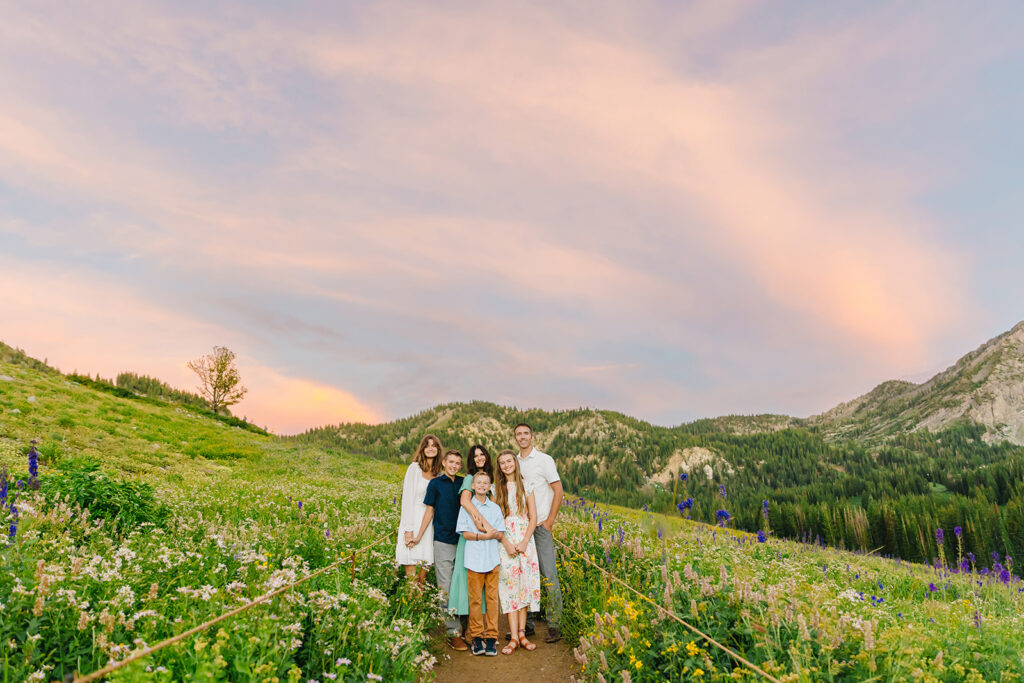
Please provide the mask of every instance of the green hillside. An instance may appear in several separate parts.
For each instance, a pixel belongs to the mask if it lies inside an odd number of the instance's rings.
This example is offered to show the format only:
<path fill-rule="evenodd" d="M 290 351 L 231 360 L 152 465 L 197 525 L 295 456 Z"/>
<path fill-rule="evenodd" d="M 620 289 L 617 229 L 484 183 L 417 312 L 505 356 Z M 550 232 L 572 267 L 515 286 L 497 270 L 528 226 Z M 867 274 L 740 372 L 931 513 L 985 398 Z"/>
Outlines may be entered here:
<path fill-rule="evenodd" d="M 533 425 L 539 447 L 555 457 L 566 491 L 594 500 L 660 512 L 675 512 L 680 501 L 693 498 L 692 517 L 714 524 L 716 510 L 727 503 L 738 510 L 734 524 L 749 531 L 758 530 L 760 501 L 770 499 L 775 511 L 774 528 L 779 537 L 820 541 L 830 546 L 879 552 L 912 561 L 928 562 L 939 556 L 933 529 L 962 526 L 964 551 L 983 557 L 996 550 L 1001 555 L 1024 556 L 1024 447 L 1005 442 L 987 443 L 984 427 L 964 420 L 938 432 L 895 433 L 883 443 L 827 440 L 820 430 L 780 416 L 734 417 L 704 420 L 672 428 L 660 427 L 607 410 L 522 411 L 485 402 L 442 405 L 409 418 L 379 425 L 345 424 L 309 430 L 291 441 L 398 462 L 414 449 L 423 433 L 434 432 L 446 446 L 465 451 L 477 441 L 495 452 L 511 445 L 511 426 L 522 420 Z"/>
<path fill-rule="evenodd" d="M 401 468 L 366 459 L 309 448 L 225 423 L 222 419 L 177 404 L 121 397 L 96 387 L 83 385 L 8 348 L 0 364 L 0 464 L 11 476 L 5 507 L 0 514 L 7 548 L 0 547 L 0 637 L 0 680 L 49 680 L 98 669 L 144 642 L 150 645 L 342 557 L 396 527 L 395 496 L 400 495 Z M 354 574 L 345 569 L 310 582 L 267 606 L 255 607 L 187 645 L 170 648 L 128 668 L 117 680 L 289 680 L 299 670 L 386 675 L 389 680 L 408 680 L 433 663 L 427 632 L 437 619 L 429 596 L 406 590 L 390 569 L 394 554 L 393 536 L 359 559 Z M 26 453 L 37 440 L 39 489 L 31 487 Z"/>
<path fill-rule="evenodd" d="M 883 441 L 895 434 L 903 434 L 923 429 L 939 431 L 964 420 L 983 425 L 983 438 L 989 442 L 1008 442 L 1024 446 L 1024 321 L 1008 331 L 991 339 L 965 355 L 948 368 L 920 384 L 903 381 L 886 381 L 866 394 L 807 420 L 808 424 L 819 426 L 830 439 L 854 439 L 873 442 Z"/>
<path fill-rule="evenodd" d="M 393 458 L 356 425 L 347 446 L 265 435 L 176 404 L 116 395 L 102 386 L 76 382 L 10 349 L 0 360 L 0 464 L 11 474 L 0 522 L 15 528 L 0 551 L 0 669 L 4 680 L 49 680 L 94 670 L 338 560 L 396 528 L 402 466 L 373 457 Z M 757 678 L 754 673 L 608 577 L 613 575 L 781 680 L 1017 680 L 1024 674 L 1019 619 L 1024 600 L 1019 579 L 986 556 L 972 560 L 955 544 L 951 528 L 942 547 L 950 567 L 936 568 L 779 540 L 769 531 L 764 541 L 728 527 L 746 515 L 773 531 L 781 505 L 763 518 L 760 500 L 750 510 L 724 463 L 714 463 L 707 489 L 729 480 L 729 498 L 715 504 L 734 515 L 721 528 L 649 512 L 603 507 L 582 498 L 570 498 L 556 528 L 566 609 L 563 630 L 575 648 L 582 679 L 590 681 L 740 680 Z M 440 619 L 434 591 L 419 592 L 397 578 L 391 536 L 358 559 L 353 572 L 346 565 L 117 672 L 111 680 L 284 681 L 428 680 L 440 648 L 433 636 Z M 610 413 L 578 412 L 590 428 L 573 434 L 564 414 L 528 413 L 551 450 L 556 438 L 588 439 L 597 444 L 643 432 L 643 423 Z M 410 419 L 409 430 L 461 429 L 464 441 L 479 439 L 498 446 L 512 414 L 493 414 L 494 438 L 461 421 L 470 414 L 451 406 Z M 758 438 L 709 424 L 689 427 L 689 437 L 724 440 Z M 38 478 L 30 476 L 28 454 L 36 439 Z M 813 439 L 801 430 L 780 430 L 781 439 Z M 530 655 L 520 653 L 524 676 L 531 676 Z"/>

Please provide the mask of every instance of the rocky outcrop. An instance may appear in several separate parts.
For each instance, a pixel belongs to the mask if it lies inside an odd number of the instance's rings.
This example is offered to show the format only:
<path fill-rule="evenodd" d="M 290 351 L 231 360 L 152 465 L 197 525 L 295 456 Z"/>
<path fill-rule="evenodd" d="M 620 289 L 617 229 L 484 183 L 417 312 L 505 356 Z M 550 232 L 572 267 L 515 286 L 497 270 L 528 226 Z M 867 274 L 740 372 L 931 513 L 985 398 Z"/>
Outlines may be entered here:
<path fill-rule="evenodd" d="M 987 441 L 1008 441 L 1024 446 L 1024 321 L 1009 331 L 989 341 L 957 361 L 954 365 L 921 384 L 898 381 L 885 382 L 867 394 L 809 419 L 809 423 L 820 426 L 832 438 L 876 438 L 897 432 L 924 429 L 936 431 L 964 419 L 985 425 Z"/>

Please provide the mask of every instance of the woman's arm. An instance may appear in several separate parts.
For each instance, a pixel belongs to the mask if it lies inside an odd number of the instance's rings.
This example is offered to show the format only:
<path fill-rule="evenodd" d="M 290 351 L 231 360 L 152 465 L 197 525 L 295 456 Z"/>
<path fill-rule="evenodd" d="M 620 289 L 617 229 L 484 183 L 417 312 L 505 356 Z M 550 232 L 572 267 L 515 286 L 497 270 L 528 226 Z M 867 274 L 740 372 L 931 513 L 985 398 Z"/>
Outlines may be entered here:
<path fill-rule="evenodd" d="M 529 523 L 523 538 L 516 546 L 518 552 L 526 552 L 530 540 L 537 526 L 537 515 L 535 497 L 534 493 L 531 491 L 526 498 Z"/>
<path fill-rule="evenodd" d="M 460 505 L 469 514 L 477 528 L 482 532 L 487 531 L 488 526 L 483 517 L 472 503 L 473 492 L 469 489 L 461 491 L 460 498 Z"/>
<path fill-rule="evenodd" d="M 411 547 L 420 543 L 425 532 L 432 520 L 434 515 L 434 507 L 428 505 L 425 510 L 420 528 L 414 539 L 411 543 L 407 542 L 407 545 Z"/>
<path fill-rule="evenodd" d="M 403 485 L 403 489 L 401 501 L 401 512 L 399 530 L 405 534 L 405 541 L 408 542 L 412 537 L 418 520 L 415 520 L 414 510 L 415 502 L 413 499 L 415 495 L 415 481 L 413 477 L 419 473 L 413 470 L 418 470 L 414 463 L 407 470 Z"/>

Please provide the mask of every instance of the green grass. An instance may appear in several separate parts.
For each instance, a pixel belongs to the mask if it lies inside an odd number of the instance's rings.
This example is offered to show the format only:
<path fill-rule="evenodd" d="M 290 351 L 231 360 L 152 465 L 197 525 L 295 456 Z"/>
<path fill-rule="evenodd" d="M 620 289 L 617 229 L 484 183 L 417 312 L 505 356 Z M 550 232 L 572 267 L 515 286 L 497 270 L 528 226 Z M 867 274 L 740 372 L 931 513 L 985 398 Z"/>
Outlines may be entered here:
<path fill-rule="evenodd" d="M 41 490 L 14 489 L 20 516 L 17 534 L 0 552 L 0 680 L 50 680 L 99 668 L 140 646 L 155 643 L 342 557 L 396 527 L 402 466 L 249 431 L 173 404 L 120 397 L 34 366 L 6 361 L 0 371 L 16 381 L 0 381 L 0 463 L 17 479 L 27 479 L 26 453 L 31 439 L 39 441 Z M 576 500 L 567 505 L 555 530 L 558 538 L 774 675 L 786 681 L 1017 680 L 1024 674 L 1021 585 L 976 574 L 951 574 L 928 567 L 772 539 L 760 544 L 753 535 L 663 515 Z M 329 573 L 202 634 L 122 669 L 113 680 L 229 680 L 250 681 L 367 680 L 370 674 L 397 681 L 429 680 L 438 645 L 430 635 L 440 622 L 434 591 L 419 593 L 397 578 L 391 537 L 349 568 Z M 577 651 L 584 680 L 668 680 L 754 680 L 757 676 L 675 623 L 660 618 L 653 607 L 568 552 L 559 557 L 566 612 L 563 628 Z M 12 519 L 7 507 L 0 514 L 4 530 Z"/>
<path fill-rule="evenodd" d="M 0 382 L 0 458 L 14 479 L 26 480 L 29 440 L 38 440 L 41 491 L 11 488 L 20 516 L 16 537 L 0 550 L 0 680 L 49 680 L 100 668 L 142 644 L 152 644 L 343 557 L 398 526 L 394 497 L 400 494 L 401 469 L 395 466 L 290 444 L 178 406 L 121 398 L 33 368 L 2 362 L 0 372 L 16 380 Z M 329 573 L 226 622 L 212 632 L 157 653 L 118 672 L 116 680 L 305 680 L 333 673 L 340 679 L 366 680 L 369 673 L 391 680 L 413 680 L 434 665 L 429 632 L 439 617 L 432 593 L 410 591 L 393 569 L 393 538 L 358 559 L 354 574 L 348 567 Z M 0 516 L 5 531 L 12 519 L 7 507 Z"/>
<path fill-rule="evenodd" d="M 659 515 L 611 508 L 576 499 L 560 520 L 560 538 L 661 605 L 668 606 L 691 624 L 783 681 L 933 680 L 1015 681 L 1023 676 L 1021 617 L 1024 601 L 1020 581 L 1006 585 L 993 576 L 977 573 L 955 574 L 922 565 L 771 539 L 761 544 L 753 534 Z M 753 680 L 760 677 L 675 622 L 658 618 L 656 609 L 569 552 L 560 556 L 560 575 L 567 606 L 565 631 L 582 641 L 578 652 L 586 680 L 624 680 L 621 671 L 627 671 L 633 681 L 690 680 Z"/>

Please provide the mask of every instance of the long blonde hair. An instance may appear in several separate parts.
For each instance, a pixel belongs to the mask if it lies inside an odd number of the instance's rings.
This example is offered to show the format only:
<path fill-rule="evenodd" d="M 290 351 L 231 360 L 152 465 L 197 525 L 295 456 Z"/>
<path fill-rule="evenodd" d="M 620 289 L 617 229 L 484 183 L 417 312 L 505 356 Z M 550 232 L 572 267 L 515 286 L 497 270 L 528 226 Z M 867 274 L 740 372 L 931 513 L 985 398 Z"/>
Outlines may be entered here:
<path fill-rule="evenodd" d="M 525 488 L 521 473 L 519 461 L 514 452 L 507 449 L 499 453 L 495 470 L 495 499 L 506 517 L 510 515 L 507 484 L 510 478 L 502 471 L 500 464 L 501 458 L 507 455 L 511 455 L 514 463 L 514 470 L 510 480 L 516 484 L 516 501 L 519 514 L 523 516 L 528 516 Z"/>
<path fill-rule="evenodd" d="M 425 455 L 425 450 L 429 445 L 432 440 L 437 449 L 437 453 L 430 466 L 430 473 L 435 476 L 441 473 L 442 465 L 442 455 L 443 449 L 440 440 L 432 434 L 427 434 L 422 439 L 413 458 L 423 472 L 427 472 L 427 465 L 428 461 Z"/>

